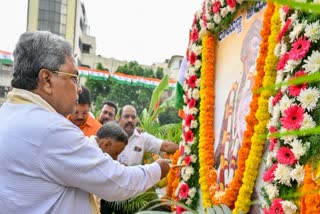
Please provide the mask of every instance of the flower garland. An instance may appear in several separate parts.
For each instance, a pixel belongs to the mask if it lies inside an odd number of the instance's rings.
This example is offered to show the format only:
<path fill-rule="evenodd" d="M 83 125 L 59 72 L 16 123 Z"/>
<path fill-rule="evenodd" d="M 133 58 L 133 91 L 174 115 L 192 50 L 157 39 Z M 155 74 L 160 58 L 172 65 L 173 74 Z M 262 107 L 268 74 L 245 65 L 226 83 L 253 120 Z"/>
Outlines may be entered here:
<path fill-rule="evenodd" d="M 310 193 L 310 185 L 314 189 L 318 191 L 319 187 L 315 185 L 310 177 L 310 170 L 308 166 L 302 167 L 311 160 L 313 155 L 318 154 L 319 150 L 318 136 L 311 136 L 304 134 L 304 131 L 315 127 L 320 121 L 318 112 L 320 95 L 319 83 L 304 82 L 298 84 L 294 83 L 286 84 L 277 87 L 276 96 L 270 98 L 269 103 L 269 111 L 272 116 L 268 125 L 269 133 L 269 149 L 266 160 L 266 169 L 263 176 L 264 184 L 262 190 L 265 200 L 265 213 L 283 212 L 291 214 L 300 210 L 303 213 L 317 213 L 318 206 L 317 202 L 320 198 L 318 193 Z M 320 67 L 319 57 L 320 57 L 319 49 L 320 31 L 319 17 L 313 14 L 309 14 L 296 10 L 291 10 L 289 7 L 285 6 L 280 9 L 282 28 L 278 36 L 278 43 L 275 50 L 275 54 L 280 57 L 277 67 L 277 83 L 282 83 L 304 77 L 319 71 Z M 284 135 L 289 131 L 294 131 L 298 134 L 290 135 Z M 273 133 L 281 133 L 274 137 Z M 302 199 L 301 196 L 300 189 L 302 189 Z"/>
<path fill-rule="evenodd" d="M 305 171 L 305 175 L 302 188 L 301 191 L 302 195 L 301 200 L 301 208 L 300 213 L 303 214 L 309 214 L 320 213 L 320 195 L 318 191 L 319 189 L 319 185 L 314 181 L 312 167 L 308 164 L 304 166 Z"/>
<path fill-rule="evenodd" d="M 173 194 L 177 187 L 178 182 L 175 182 L 175 181 L 178 177 L 178 168 L 171 168 L 168 174 L 168 183 L 166 189 L 166 196 L 165 194 L 164 198 L 169 198 L 169 199 L 173 197 Z M 172 156 L 171 158 L 172 162 L 173 165 L 177 164 L 180 153 L 180 152 L 178 149 Z"/>
<path fill-rule="evenodd" d="M 274 12 L 274 4 L 270 2 L 267 3 L 267 8 L 264 14 L 263 25 L 262 29 L 260 33 L 262 38 L 259 52 L 259 56 L 256 61 L 257 61 L 257 67 L 256 65 L 257 74 L 254 81 L 254 85 L 252 89 L 252 100 L 250 106 L 250 112 L 246 119 L 246 130 L 244 133 L 244 138 L 238 153 L 237 170 L 235 171 L 235 175 L 233 179 L 229 184 L 224 193 L 221 197 L 215 196 L 215 205 L 220 203 L 225 204 L 230 207 L 233 207 L 238 195 L 240 188 L 242 184 L 242 180 L 245 169 L 245 161 L 247 160 L 251 147 L 251 138 L 254 132 L 254 127 L 258 122 L 255 116 L 256 112 L 258 108 L 258 101 L 260 94 L 256 92 L 262 85 L 263 81 L 265 60 L 267 56 L 268 50 L 268 39 L 270 35 L 271 31 L 271 19 Z"/>
<path fill-rule="evenodd" d="M 202 195 L 202 201 L 204 208 L 211 207 L 212 203 L 211 202 L 211 196 L 214 191 L 213 191 L 216 187 L 216 183 L 217 177 L 216 172 L 214 168 L 214 155 L 213 151 L 214 137 L 214 113 L 215 91 L 215 53 L 215 40 L 214 36 L 209 32 L 203 39 L 202 62 L 201 74 L 202 77 L 200 87 L 200 97 L 201 101 L 200 106 L 199 123 L 200 121 L 199 138 L 199 161 L 200 167 L 199 171 L 200 177 L 199 181 L 201 189 Z"/>
<path fill-rule="evenodd" d="M 264 136 L 266 132 L 267 123 L 270 117 L 268 110 L 268 98 L 272 95 L 272 91 L 266 89 L 262 91 L 258 101 L 259 106 L 257 110 L 256 117 L 259 123 L 255 127 L 255 132 L 251 139 L 252 140 L 252 144 L 250 152 L 248 158 L 245 163 L 246 168 L 244 173 L 243 180 L 243 184 L 240 189 L 239 194 L 235 203 L 235 207 L 233 213 L 238 214 L 236 213 L 242 212 L 246 213 L 249 211 L 251 195 L 253 190 L 256 178 L 258 174 L 259 165 L 262 158 L 263 148 L 266 141 L 260 136 Z M 275 48 L 278 34 L 280 30 L 281 21 L 280 20 L 279 7 L 280 6 L 276 5 L 275 11 L 271 21 L 271 34 L 269 38 L 268 57 L 267 55 L 266 61 L 265 68 L 264 66 L 265 75 L 263 79 L 263 88 L 274 84 L 276 76 L 276 64 L 279 58 L 274 55 L 273 51 Z"/>

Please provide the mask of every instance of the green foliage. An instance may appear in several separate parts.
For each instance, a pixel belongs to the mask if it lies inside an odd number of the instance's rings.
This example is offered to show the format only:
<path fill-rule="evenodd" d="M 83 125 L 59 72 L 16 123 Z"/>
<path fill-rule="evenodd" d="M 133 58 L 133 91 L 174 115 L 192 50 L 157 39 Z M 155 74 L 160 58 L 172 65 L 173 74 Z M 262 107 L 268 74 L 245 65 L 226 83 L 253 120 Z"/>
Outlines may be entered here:
<path fill-rule="evenodd" d="M 162 79 L 164 75 L 163 68 L 159 67 L 157 67 L 156 74 L 155 73 L 156 78 L 161 79 Z"/>
<path fill-rule="evenodd" d="M 161 125 L 173 123 L 178 123 L 182 120 L 181 119 L 178 115 L 178 109 L 174 107 L 166 107 L 164 110 L 164 112 L 159 113 L 159 122 Z"/>

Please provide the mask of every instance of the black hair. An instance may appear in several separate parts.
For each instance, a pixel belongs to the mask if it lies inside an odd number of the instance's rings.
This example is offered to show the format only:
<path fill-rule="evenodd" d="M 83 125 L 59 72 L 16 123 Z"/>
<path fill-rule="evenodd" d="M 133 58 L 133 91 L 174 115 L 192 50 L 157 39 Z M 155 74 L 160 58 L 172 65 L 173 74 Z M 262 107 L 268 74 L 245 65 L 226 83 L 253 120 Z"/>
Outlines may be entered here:
<path fill-rule="evenodd" d="M 115 110 L 115 115 L 117 115 L 118 108 L 116 104 L 112 101 L 106 100 L 108 101 L 105 101 L 102 103 L 101 110 L 105 104 L 106 105 L 113 107 Z"/>
<path fill-rule="evenodd" d="M 82 90 L 83 91 L 79 94 L 79 98 L 78 103 L 81 104 L 88 104 L 90 107 L 91 103 L 91 95 L 90 91 L 87 87 L 83 86 L 81 86 Z"/>
<path fill-rule="evenodd" d="M 127 134 L 117 122 L 113 121 L 110 121 L 106 123 L 98 130 L 97 135 L 98 139 L 109 138 L 116 140 L 117 141 L 124 142 L 126 145 L 128 142 L 128 136 Z"/>

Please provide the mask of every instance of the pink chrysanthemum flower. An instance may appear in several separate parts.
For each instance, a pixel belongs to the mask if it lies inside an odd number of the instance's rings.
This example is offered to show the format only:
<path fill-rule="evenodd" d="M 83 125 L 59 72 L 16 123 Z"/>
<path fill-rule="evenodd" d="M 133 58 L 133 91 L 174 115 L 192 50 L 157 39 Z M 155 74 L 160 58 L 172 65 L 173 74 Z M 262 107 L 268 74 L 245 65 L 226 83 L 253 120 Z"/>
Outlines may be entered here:
<path fill-rule="evenodd" d="M 292 165 L 296 163 L 297 161 L 296 156 L 295 158 L 294 154 L 289 147 L 288 147 L 282 146 L 284 147 L 280 147 L 277 152 L 276 157 L 279 163 L 288 165 Z"/>
<path fill-rule="evenodd" d="M 285 214 L 285 212 L 284 211 L 281 203 L 282 201 L 281 199 L 277 198 L 278 199 L 274 199 L 270 208 L 269 211 L 270 214 Z"/>
<path fill-rule="evenodd" d="M 277 143 L 278 142 L 277 138 L 270 138 L 269 141 L 270 145 L 269 143 L 269 151 L 273 151 L 275 146 Z"/>
<path fill-rule="evenodd" d="M 230 8 L 234 8 L 236 5 L 236 0 L 226 0 L 227 3 Z"/>
<path fill-rule="evenodd" d="M 198 29 L 195 27 L 192 32 L 191 35 L 191 39 L 194 43 L 195 42 L 198 40 L 199 36 Z"/>
<path fill-rule="evenodd" d="M 192 88 L 195 88 L 196 87 L 196 83 L 198 79 L 196 75 L 191 75 L 186 81 L 188 85 Z"/>
<path fill-rule="evenodd" d="M 180 150 L 180 156 L 183 156 L 184 155 L 185 149 L 184 145 L 181 145 L 180 148 L 179 152 Z"/>
<path fill-rule="evenodd" d="M 301 107 L 297 105 L 292 105 L 294 106 L 291 106 L 284 111 L 284 115 L 286 115 L 280 119 L 282 126 L 288 130 L 295 130 L 300 128 L 302 124 L 304 117 L 304 109 Z"/>
<path fill-rule="evenodd" d="M 194 135 L 192 131 L 191 130 L 187 130 L 189 131 L 185 132 L 184 137 L 186 142 L 190 142 L 189 143 L 193 141 Z"/>
<path fill-rule="evenodd" d="M 181 214 L 186 211 L 186 209 L 180 206 L 177 206 L 176 208 L 176 212 L 177 214 Z"/>
<path fill-rule="evenodd" d="M 193 97 L 190 101 L 189 99 L 188 106 L 190 108 L 192 108 L 196 106 L 196 101 Z"/>
<path fill-rule="evenodd" d="M 184 160 L 185 164 L 188 166 L 189 166 L 192 160 L 191 156 L 186 156 Z"/>
<path fill-rule="evenodd" d="M 289 58 L 293 60 L 299 60 L 305 57 L 309 50 L 311 45 L 311 41 L 306 39 L 306 37 L 300 37 L 292 44 L 292 48 L 289 53 Z"/>
<path fill-rule="evenodd" d="M 181 199 L 186 199 L 188 196 L 189 191 L 189 187 L 186 183 L 182 183 L 184 184 L 181 184 L 179 191 L 179 195 Z"/>
<path fill-rule="evenodd" d="M 288 19 L 285 24 L 284 27 L 283 27 L 278 35 L 277 41 L 280 43 L 282 38 L 284 35 L 288 30 L 291 25 L 292 21 L 291 19 Z"/>
<path fill-rule="evenodd" d="M 212 12 L 216 14 L 218 14 L 220 11 L 221 4 L 219 0 L 217 0 L 213 3 L 212 8 Z"/>
<path fill-rule="evenodd" d="M 289 60 L 289 54 L 287 53 L 285 53 L 280 59 L 277 65 L 277 71 L 283 70 L 284 69 L 286 65 L 288 60 Z"/>
<path fill-rule="evenodd" d="M 295 85 L 291 85 L 288 87 L 289 95 L 294 96 L 299 96 L 301 91 L 301 90 L 306 89 L 307 85 L 307 83 L 302 83 L 304 84 Z M 307 74 L 303 71 L 305 70 L 300 70 L 296 72 L 294 77 L 292 78 L 291 79 L 291 80 L 296 78 L 299 77 L 306 75 Z"/>
<path fill-rule="evenodd" d="M 276 163 L 272 165 L 269 169 L 264 172 L 263 179 L 265 182 L 269 182 L 273 180 L 275 177 L 274 173 L 277 168 L 277 163 Z"/>
<path fill-rule="evenodd" d="M 191 52 L 189 56 L 189 61 L 191 65 L 194 65 L 197 59 L 197 55 L 193 52 Z"/>
<path fill-rule="evenodd" d="M 185 119 L 184 117 L 185 121 L 185 125 L 188 127 L 192 126 L 191 125 L 191 122 L 195 119 L 193 115 L 189 114 L 185 115 Z"/>
<path fill-rule="evenodd" d="M 274 106 L 281 100 L 282 96 L 283 95 L 281 91 L 280 90 L 274 98 L 273 98 L 272 102 L 272 106 Z"/>

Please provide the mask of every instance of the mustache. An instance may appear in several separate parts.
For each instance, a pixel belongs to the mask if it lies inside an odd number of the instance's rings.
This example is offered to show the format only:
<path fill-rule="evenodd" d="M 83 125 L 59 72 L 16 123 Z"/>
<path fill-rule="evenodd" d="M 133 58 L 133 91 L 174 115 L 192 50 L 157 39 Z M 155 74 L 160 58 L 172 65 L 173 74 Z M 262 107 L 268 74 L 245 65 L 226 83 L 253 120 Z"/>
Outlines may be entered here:
<path fill-rule="evenodd" d="M 129 126 L 130 124 L 133 128 L 134 127 L 133 123 L 129 122 L 126 124 L 125 123 L 125 127 Z"/>

